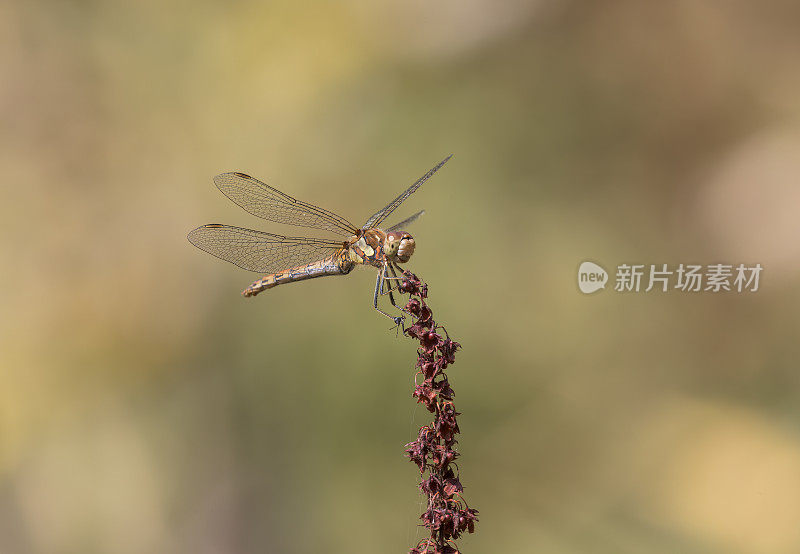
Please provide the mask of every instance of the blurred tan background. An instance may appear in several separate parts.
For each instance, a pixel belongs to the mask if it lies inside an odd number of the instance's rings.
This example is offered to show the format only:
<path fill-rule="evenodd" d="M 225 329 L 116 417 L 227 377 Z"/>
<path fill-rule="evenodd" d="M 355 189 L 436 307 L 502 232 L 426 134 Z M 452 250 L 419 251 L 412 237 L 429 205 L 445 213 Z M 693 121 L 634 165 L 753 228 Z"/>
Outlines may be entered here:
<path fill-rule="evenodd" d="M 396 221 L 424 207 L 428 214 L 412 228 L 419 246 L 410 266 L 429 283 L 436 316 L 465 347 L 451 373 L 461 415 L 461 469 L 467 500 L 481 511 L 477 533 L 460 541 L 467 553 L 800 553 L 800 346 L 797 339 L 800 265 L 800 6 L 797 2 L 465 1 L 423 2 L 23 2 L 0 5 L 0 230 L 0 553 L 237 553 L 404 552 L 422 536 L 417 471 L 401 454 L 428 414 L 411 399 L 414 343 L 395 336 L 371 307 L 372 271 L 281 287 L 248 301 L 238 293 L 256 277 L 191 247 L 184 235 L 200 223 L 219 222 L 291 234 L 303 230 L 262 222 L 235 207 L 214 188 L 211 177 L 226 170 L 245 172 L 360 223 L 448 153 L 456 156 L 396 213 Z M 613 269 L 618 263 L 762 263 L 761 289 L 755 294 L 601 293 L 586 297 L 576 289 L 576 267 L 587 258 Z"/>

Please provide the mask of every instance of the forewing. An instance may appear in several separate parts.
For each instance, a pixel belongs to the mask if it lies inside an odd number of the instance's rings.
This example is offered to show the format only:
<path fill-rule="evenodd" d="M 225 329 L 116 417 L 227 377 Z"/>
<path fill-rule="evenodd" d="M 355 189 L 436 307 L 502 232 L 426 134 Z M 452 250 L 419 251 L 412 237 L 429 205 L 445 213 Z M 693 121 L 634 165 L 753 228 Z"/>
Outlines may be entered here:
<path fill-rule="evenodd" d="M 192 244 L 204 251 L 247 270 L 262 273 L 274 273 L 288 268 L 305 265 L 310 262 L 326 258 L 342 247 L 343 243 L 330 240 L 298 237 L 289 237 L 242 228 L 219 224 L 209 224 L 197 228 L 189 233 L 188 238 Z"/>
<path fill-rule="evenodd" d="M 371 216 L 361 229 L 369 229 L 377 226 L 413 193 L 452 157 L 452 153 L 426 173 L 396 198 L 382 209 Z"/>
<path fill-rule="evenodd" d="M 414 222 L 421 216 L 426 212 L 422 210 L 400 222 L 388 228 L 387 231 L 392 231 L 405 230 L 408 226 Z"/>
<path fill-rule="evenodd" d="M 236 172 L 217 175 L 213 180 L 220 191 L 235 203 L 250 213 L 267 220 L 280 223 L 325 230 L 344 236 L 350 236 L 356 232 L 355 226 L 341 216 L 329 211 L 289 196 L 246 174 Z"/>

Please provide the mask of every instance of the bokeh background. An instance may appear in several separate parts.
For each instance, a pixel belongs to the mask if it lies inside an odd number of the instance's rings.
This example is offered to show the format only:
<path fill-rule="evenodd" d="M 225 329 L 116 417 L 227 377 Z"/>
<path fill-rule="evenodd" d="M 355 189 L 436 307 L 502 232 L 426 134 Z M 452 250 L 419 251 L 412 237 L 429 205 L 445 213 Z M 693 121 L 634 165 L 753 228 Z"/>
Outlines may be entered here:
<path fill-rule="evenodd" d="M 360 222 L 450 152 L 455 157 L 396 213 L 398 220 L 424 207 L 428 213 L 412 228 L 419 246 L 410 266 L 429 283 L 435 313 L 464 347 L 451 373 L 461 415 L 461 466 L 466 498 L 481 511 L 477 533 L 460 541 L 464 552 L 555 553 L 788 553 L 800 551 L 800 343 L 797 339 L 800 265 L 800 5 L 792 0 L 708 2 L 567 1 L 235 2 L 10 1 L 0 4 L 0 249 L 0 551 L 4 553 L 233 553 L 404 552 L 422 536 L 417 471 L 401 453 L 429 415 L 411 399 L 415 343 L 394 334 L 370 306 L 372 271 L 286 286 L 245 301 L 239 291 L 257 277 L 192 248 L 184 235 L 200 223 L 221 222 L 292 234 L 299 229 L 261 222 L 230 203 L 211 184 L 215 173 L 241 171 Z M 613 270 L 618 263 L 761 263 L 764 269 L 758 293 L 579 293 L 576 266 L 587 258 Z"/>

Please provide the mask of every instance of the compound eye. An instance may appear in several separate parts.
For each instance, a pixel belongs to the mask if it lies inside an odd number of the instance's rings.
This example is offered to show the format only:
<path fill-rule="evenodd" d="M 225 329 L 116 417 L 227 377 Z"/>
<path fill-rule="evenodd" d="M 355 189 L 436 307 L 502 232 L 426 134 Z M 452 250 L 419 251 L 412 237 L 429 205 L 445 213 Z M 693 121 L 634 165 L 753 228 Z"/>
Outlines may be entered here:
<path fill-rule="evenodd" d="M 400 245 L 400 241 L 393 237 L 389 237 L 386 242 L 384 249 L 384 253 L 390 256 L 394 256 L 398 250 Z"/>

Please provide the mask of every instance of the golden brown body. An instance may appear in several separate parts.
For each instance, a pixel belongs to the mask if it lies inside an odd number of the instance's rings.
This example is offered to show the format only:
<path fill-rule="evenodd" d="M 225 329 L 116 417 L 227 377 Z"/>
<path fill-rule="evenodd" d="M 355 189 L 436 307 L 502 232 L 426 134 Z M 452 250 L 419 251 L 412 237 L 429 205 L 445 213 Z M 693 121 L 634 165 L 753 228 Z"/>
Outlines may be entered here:
<path fill-rule="evenodd" d="M 250 297 L 277 285 L 326 276 L 348 274 L 356 264 L 369 265 L 383 269 L 390 262 L 404 262 L 409 259 L 415 248 L 414 239 L 407 233 L 400 231 L 392 231 L 388 233 L 378 228 L 373 228 L 365 231 L 360 235 L 352 235 L 343 245 L 341 249 L 327 258 L 266 275 L 254 282 L 241 293 L 245 296 Z"/>
<path fill-rule="evenodd" d="M 447 156 L 394 199 L 367 219 L 360 228 L 338 214 L 292 197 L 246 174 L 239 172 L 222 173 L 214 178 L 215 184 L 224 195 L 251 214 L 273 222 L 322 230 L 348 239 L 338 240 L 298 236 L 286 236 L 218 223 L 203 225 L 191 231 L 186 238 L 200 249 L 249 271 L 254 271 L 264 275 L 243 291 L 244 296 L 249 297 L 281 284 L 326 276 L 347 274 L 358 264 L 379 268 L 373 300 L 374 308 L 397 323 L 403 317 L 390 315 L 377 307 L 379 294 L 388 294 L 390 302 L 397 308 L 392 293 L 393 284 L 399 280 L 398 273 L 404 270 L 397 264 L 406 263 L 414 252 L 415 244 L 412 236 L 401 230 L 416 220 L 424 211 L 418 212 L 384 231 L 378 226 L 413 193 L 449 160 L 451 156 Z"/>

